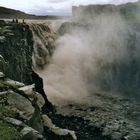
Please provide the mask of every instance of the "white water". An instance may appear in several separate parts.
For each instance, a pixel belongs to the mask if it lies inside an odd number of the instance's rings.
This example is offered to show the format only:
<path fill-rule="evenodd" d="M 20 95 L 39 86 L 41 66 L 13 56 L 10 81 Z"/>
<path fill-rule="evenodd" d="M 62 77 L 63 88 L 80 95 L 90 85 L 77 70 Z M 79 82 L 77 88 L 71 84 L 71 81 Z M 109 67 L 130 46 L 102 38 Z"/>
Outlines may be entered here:
<path fill-rule="evenodd" d="M 117 14 L 103 15 L 99 16 L 93 21 L 89 20 L 90 25 L 88 31 L 82 28 L 78 28 L 73 30 L 69 33 L 65 34 L 57 39 L 55 43 L 56 49 L 50 61 L 50 64 L 46 66 L 42 71 L 39 71 L 39 74 L 43 77 L 45 90 L 48 97 L 53 103 L 69 102 L 70 101 L 77 102 L 81 102 L 85 101 L 87 97 L 96 93 L 108 93 L 124 95 L 129 95 L 129 91 L 135 91 L 130 94 L 137 94 L 137 90 L 139 90 L 137 86 L 139 81 L 136 77 L 140 73 L 138 67 L 134 74 L 131 72 L 133 68 L 131 68 L 132 62 L 132 57 L 131 51 L 128 47 L 128 41 L 129 35 L 132 31 L 128 24 L 124 21 L 120 15 L 116 13 Z M 137 46 L 134 51 L 137 55 L 136 61 L 139 57 L 139 47 Z"/>

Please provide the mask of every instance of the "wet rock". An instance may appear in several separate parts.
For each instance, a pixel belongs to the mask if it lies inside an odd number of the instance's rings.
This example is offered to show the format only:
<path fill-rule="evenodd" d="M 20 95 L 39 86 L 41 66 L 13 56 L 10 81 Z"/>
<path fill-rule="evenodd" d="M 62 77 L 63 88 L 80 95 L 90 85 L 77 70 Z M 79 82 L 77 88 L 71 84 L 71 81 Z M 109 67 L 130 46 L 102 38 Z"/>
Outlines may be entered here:
<path fill-rule="evenodd" d="M 24 93 L 30 97 L 34 97 L 36 93 L 34 91 L 35 85 L 33 84 L 31 85 L 30 85 L 19 88 L 19 90 L 23 91 Z"/>
<path fill-rule="evenodd" d="M 7 117 L 3 119 L 5 120 L 5 121 L 14 125 L 23 127 L 27 126 L 21 121 L 13 118 Z"/>
<path fill-rule="evenodd" d="M 31 71 L 32 73 L 32 58 L 33 46 L 32 33 L 28 25 L 24 24 L 13 24 L 9 22 L 6 22 L 4 26 L 0 25 L 1 28 L 0 31 L 0 53 L 3 57 L 5 61 L 7 63 L 6 67 L 2 68 L 2 70 L 7 76 L 8 77 L 14 80 L 22 82 L 27 84 L 31 84 L 32 82 Z M 24 44 L 22 40 L 26 40 Z M 23 29 L 24 27 L 24 31 L 23 33 Z M 16 72 L 16 73 L 13 72 L 17 71 Z M 1 61 L 0 64 L 1 66 Z M 3 63 L 2 65 L 4 65 Z"/>
<path fill-rule="evenodd" d="M 14 109 L 15 108 L 21 112 L 22 116 L 24 116 L 24 120 L 25 118 L 27 120 L 31 118 L 34 111 L 34 107 L 33 109 L 31 102 L 24 97 L 18 94 L 19 93 L 12 92 L 12 93 L 8 95 L 7 101 L 10 107 L 11 105 Z"/>
<path fill-rule="evenodd" d="M 44 138 L 39 132 L 32 128 L 27 125 L 21 121 L 13 118 L 5 117 L 7 118 L 4 118 L 5 121 L 19 127 L 22 127 L 23 129 L 22 128 L 20 132 L 22 136 L 22 138 L 20 139 L 25 140 L 36 140 L 40 139 L 41 140 L 46 140 Z"/>
<path fill-rule="evenodd" d="M 58 127 L 57 127 L 53 124 L 51 120 L 47 115 L 43 115 L 42 117 L 44 122 L 44 124 L 47 128 L 48 126 L 48 129 L 56 135 L 64 137 L 62 136 L 65 136 L 65 140 L 66 139 L 70 140 L 68 139 L 71 138 L 71 140 L 77 140 L 77 139 L 76 135 L 74 131 L 71 131 L 67 129 L 62 129 Z"/>
<path fill-rule="evenodd" d="M 3 72 L 5 71 L 7 66 L 7 63 L 1 54 L 0 56 L 0 71 Z"/>
<path fill-rule="evenodd" d="M 53 105 L 52 104 L 48 99 L 46 94 L 45 93 L 43 85 L 43 80 L 37 73 L 33 72 L 32 73 L 32 78 L 35 85 L 35 91 L 42 95 L 43 98 L 45 102 L 44 106 L 42 107 L 42 111 L 43 113 L 54 112 L 54 110 L 55 110 Z"/>
<path fill-rule="evenodd" d="M 5 77 L 5 73 L 4 75 L 1 71 L 0 74 L 0 80 L 3 80 Z"/>
<path fill-rule="evenodd" d="M 9 79 L 5 79 L 5 83 L 15 87 L 20 88 L 25 86 L 26 85 L 20 82 Z"/>
<path fill-rule="evenodd" d="M 29 125 L 36 130 L 42 134 L 44 130 L 43 127 L 42 119 L 41 114 L 40 108 L 38 104 L 37 103 L 37 98 L 34 98 L 33 102 L 32 100 L 32 105 L 34 108 L 34 112 L 31 118 L 28 122 Z"/>
<path fill-rule="evenodd" d="M 21 131 L 22 136 L 21 140 L 45 140 L 45 139 L 39 132 L 35 130 L 30 127 L 24 127 Z"/>

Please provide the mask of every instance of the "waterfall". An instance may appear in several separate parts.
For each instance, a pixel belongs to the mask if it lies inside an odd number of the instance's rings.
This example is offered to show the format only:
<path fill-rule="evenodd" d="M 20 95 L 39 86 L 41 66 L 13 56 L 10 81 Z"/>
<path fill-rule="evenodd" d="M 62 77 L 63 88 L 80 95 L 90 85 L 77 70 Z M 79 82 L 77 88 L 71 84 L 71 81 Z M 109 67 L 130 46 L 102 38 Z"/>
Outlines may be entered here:
<path fill-rule="evenodd" d="M 55 52 L 52 57 L 49 65 L 41 72 L 41 76 L 44 78 L 45 88 L 47 92 L 48 97 L 54 102 L 70 101 L 83 102 L 83 100 L 87 100 L 86 97 L 93 95 L 95 93 L 112 94 L 120 96 L 139 98 L 140 86 L 139 87 L 140 79 L 140 65 L 139 61 L 140 57 L 139 52 L 140 52 L 139 45 L 140 36 L 139 32 L 140 32 L 138 25 L 128 24 L 124 21 L 120 15 L 113 16 L 103 16 L 95 21 L 91 24 L 83 25 L 79 23 L 70 23 L 65 23 L 60 28 L 64 28 L 64 32 L 67 24 L 68 24 L 68 30 L 61 35 L 55 42 L 56 47 Z M 110 24 L 107 23 L 111 20 Z"/>
<path fill-rule="evenodd" d="M 43 69 L 44 66 L 49 63 L 50 58 L 52 55 L 55 47 L 54 44 L 55 37 L 53 36 L 53 32 L 51 30 L 47 25 L 43 24 L 36 24 L 30 23 L 32 24 L 29 24 L 31 31 L 32 29 L 34 43 L 33 45 L 34 49 L 32 59 L 33 61 L 33 65 L 34 69 L 39 68 L 39 69 Z"/>
<path fill-rule="evenodd" d="M 73 101 L 80 102 L 86 99 L 87 96 L 91 96 L 95 93 L 104 93 L 124 96 L 131 97 L 139 98 L 140 86 L 139 87 L 140 79 L 140 66 L 139 61 L 140 57 L 139 52 L 140 52 L 139 45 L 140 36 L 139 32 L 140 32 L 138 25 L 130 24 L 126 23 L 120 15 L 116 14 L 115 16 L 110 15 L 100 16 L 90 24 L 88 23 L 86 24 L 67 22 L 61 25 L 59 32 L 61 28 L 63 32 L 57 39 L 52 36 L 52 33 L 49 27 L 43 24 L 30 24 L 30 27 L 33 33 L 34 41 L 33 64 L 33 68 L 40 68 L 39 75 L 43 78 L 44 82 L 44 88 L 50 100 L 58 103 L 62 101 Z M 109 25 L 107 22 L 111 21 Z"/>

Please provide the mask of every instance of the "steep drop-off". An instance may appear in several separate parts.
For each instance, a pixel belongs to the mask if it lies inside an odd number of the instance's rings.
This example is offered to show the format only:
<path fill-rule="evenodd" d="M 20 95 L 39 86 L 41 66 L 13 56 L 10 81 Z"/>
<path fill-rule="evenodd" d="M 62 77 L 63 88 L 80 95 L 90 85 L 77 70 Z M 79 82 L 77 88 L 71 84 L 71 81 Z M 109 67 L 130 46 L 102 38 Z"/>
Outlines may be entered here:
<path fill-rule="evenodd" d="M 3 21 L 0 21 L 2 25 L 0 27 L 0 53 L 5 61 L 5 63 L 2 70 L 8 77 L 18 81 L 30 84 L 32 83 L 32 79 L 31 75 L 32 71 L 32 60 L 33 44 L 33 35 L 27 24 L 21 24 L 9 22 L 7 23 Z"/>
<path fill-rule="evenodd" d="M 71 131 L 66 129 L 62 129 L 54 125 L 50 118 L 46 114 L 50 114 L 54 117 L 55 110 L 53 111 L 54 107 L 48 100 L 43 88 L 43 79 L 32 70 L 43 68 L 43 66 L 49 62 L 49 58 L 52 54 L 54 49 L 53 42 L 54 40 L 52 36 L 51 31 L 48 26 L 40 24 L 28 25 L 24 23 L 19 23 L 0 21 L 0 67 L 0 123 L 1 125 L 0 130 L 1 140 L 44 140 L 54 138 L 57 140 L 75 140 L 77 139 L 74 131 Z M 27 84 L 33 84 L 28 86 Z M 4 72 L 5 74 L 1 73 Z"/>
<path fill-rule="evenodd" d="M 52 116 L 52 118 L 60 127 L 66 126 L 70 129 L 74 129 L 79 140 L 95 140 L 93 139 L 101 140 L 139 140 L 140 136 L 140 120 L 139 118 L 140 114 L 139 105 L 140 90 L 139 86 L 140 78 L 140 65 L 139 61 L 140 57 L 140 49 L 139 45 L 140 33 L 139 25 L 140 27 L 139 16 L 138 17 L 139 11 L 135 10 L 137 3 L 119 6 L 109 5 L 87 6 L 79 7 L 82 11 L 78 13 L 78 16 L 73 18 L 72 21 L 62 24 L 59 30 L 60 35 L 56 42 L 57 46 L 54 54 L 53 54 L 51 62 L 44 71 L 42 75 L 46 84 L 46 89 L 51 100 L 61 106 L 57 108 L 57 117 Z M 125 14 L 118 11 L 118 7 L 123 7 Z M 134 8 L 134 12 L 130 10 L 132 6 Z M 87 9 L 83 12 L 82 9 Z"/>
<path fill-rule="evenodd" d="M 21 27 L 27 25 L 32 35 L 32 43 L 31 48 L 33 52 L 30 55 L 29 61 L 32 61 L 33 69 L 38 71 L 43 78 L 45 84 L 44 84 L 47 94 L 53 103 L 56 103 L 56 111 L 53 115 L 51 112 L 48 116 L 44 116 L 36 103 L 36 95 L 34 99 L 34 87 L 32 86 L 27 87 L 22 84 L 23 95 L 27 97 L 25 94 L 26 93 L 31 101 L 30 105 L 25 104 L 14 105 L 20 109 L 24 105 L 28 106 L 26 113 L 15 118 L 23 121 L 29 119 L 25 124 L 29 123 L 31 127 L 35 129 L 47 139 L 63 140 L 76 139 L 76 135 L 79 140 L 139 140 L 140 136 L 140 116 L 139 91 L 140 91 L 139 84 L 140 80 L 139 75 L 140 68 L 139 61 L 139 44 L 140 36 L 139 21 L 135 18 L 130 18 L 127 20 L 118 11 L 111 13 L 107 10 L 108 6 L 102 5 L 104 6 L 98 6 L 96 15 L 93 19 L 89 18 L 90 12 L 88 12 L 89 7 L 86 7 L 88 15 L 83 18 L 83 13 L 77 16 L 82 16 L 81 20 L 73 18 L 73 22 L 63 23 L 59 30 L 60 35 L 55 41 L 55 37 L 49 28 L 43 24 L 20 24 Z M 19 87 L 15 89 L 15 82 L 14 87 L 11 88 L 11 81 L 7 83 L 7 79 L 1 74 L 2 79 L 0 83 L 2 94 L 9 92 L 8 88 L 19 94 Z M 0 56 L 3 71 L 12 57 L 6 60 L 6 57 Z M 60 127 L 76 131 L 75 132 L 57 128 L 53 123 L 57 124 Z M 31 139 L 31 134 L 29 132 L 23 139 Z M 9 24 L 2 21 L 1 23 L 2 29 Z M 1 35 L 1 42 L 3 43 L 5 35 Z M 16 23 L 10 23 L 13 26 L 20 26 Z M 91 6 L 92 11 L 96 11 L 96 6 L 95 9 Z M 15 96 L 16 102 L 20 96 Z M 58 134 L 67 135 L 63 137 L 57 135 Z M 4 98 L 4 105 L 8 100 Z M 18 65 L 13 63 L 16 69 Z M 43 84 L 37 86 L 43 88 Z M 13 94 L 9 93 L 13 100 Z M 17 52 L 20 56 L 22 51 Z M 19 77 L 10 76 L 14 79 Z M 12 121 L 9 118 L 5 121 Z M 31 89 L 31 93 L 26 89 Z M 123 5 L 122 7 L 127 7 L 127 5 Z M 98 14 L 101 8 L 102 12 Z M 22 74 L 22 69 L 20 69 L 20 73 Z M 2 112 L 3 117 L 6 114 Z M 54 47 L 54 40 L 55 42 L 56 47 Z M 30 72 L 32 70 L 30 64 Z M 52 120 L 52 121 L 47 117 L 49 116 Z M 11 47 L 14 48 L 15 44 Z M 31 115 L 29 112 L 32 110 Z M 39 106 L 41 103 L 39 100 Z M 23 99 L 21 102 L 26 100 Z M 38 90 L 43 90 L 39 88 Z"/>

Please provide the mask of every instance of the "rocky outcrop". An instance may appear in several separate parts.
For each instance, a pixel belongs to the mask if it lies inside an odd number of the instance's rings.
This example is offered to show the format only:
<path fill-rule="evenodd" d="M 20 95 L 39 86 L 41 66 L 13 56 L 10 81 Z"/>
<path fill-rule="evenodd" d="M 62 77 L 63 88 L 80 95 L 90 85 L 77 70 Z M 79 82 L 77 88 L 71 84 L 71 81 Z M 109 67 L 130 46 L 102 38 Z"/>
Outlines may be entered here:
<path fill-rule="evenodd" d="M 1 21 L 0 34 L 0 79 L 0 106 L 2 110 L 0 108 L 0 121 L 6 123 L 8 127 L 12 125 L 12 127 L 20 137 L 20 139 L 25 140 L 36 140 L 40 139 L 44 140 L 50 138 L 49 135 L 54 135 L 56 140 L 63 140 L 63 139 L 67 140 L 71 139 L 72 140 L 76 140 L 76 136 L 74 132 L 75 131 L 71 131 L 57 127 L 53 124 L 47 115 L 51 112 L 55 113 L 54 112 L 54 108 L 52 104 L 48 100 L 43 88 L 43 79 L 36 73 L 31 69 L 33 64 L 34 69 L 43 68 L 43 66 L 47 64 L 54 50 L 54 38 L 51 33 L 50 27 L 43 25 L 28 25 L 24 23 L 18 23 Z M 41 115 L 46 113 L 46 119 Z M 13 135 L 13 140 L 17 139 Z M 47 125 L 51 122 L 51 126 Z M 2 137 L 2 140 L 6 139 Z M 5 74 L 1 73 L 4 72 Z"/>
<path fill-rule="evenodd" d="M 0 23 L 0 70 L 4 72 L 8 77 L 13 79 L 27 84 L 31 84 L 32 82 L 32 64 L 34 68 L 43 68 L 49 61 L 54 51 L 55 46 L 54 45 L 55 35 L 50 29 L 47 25 L 39 24 L 30 24 L 20 23 L 6 22 L 1 20 Z"/>
<path fill-rule="evenodd" d="M 32 61 L 33 43 L 33 36 L 31 30 L 29 30 L 29 26 L 27 24 L 9 23 L 9 22 L 7 23 L 3 21 L 0 22 L 4 24 L 0 26 L 0 54 L 2 55 L 1 59 L 1 63 L 0 61 L 2 67 L 0 67 L 0 68 L 8 77 L 18 81 L 30 84 L 32 83 L 32 79 L 31 75 L 32 71 Z"/>
<path fill-rule="evenodd" d="M 10 22 L 1 21 L 0 32 L 0 71 L 3 71 L 8 77 L 26 84 L 31 84 L 35 83 L 35 90 L 41 94 L 43 95 L 46 104 L 52 111 L 52 105 L 48 100 L 43 88 L 43 81 L 41 77 L 37 76 L 37 74 L 33 71 L 32 67 L 34 67 L 34 69 L 43 68 L 49 61 L 52 54 L 54 50 L 54 39 L 53 34 L 50 29 L 47 25 L 39 24 L 33 24 L 29 25 L 24 23 L 20 23 Z"/>
<path fill-rule="evenodd" d="M 61 140 L 66 139 L 64 140 L 69 140 L 69 137 L 71 140 L 75 140 L 77 139 L 75 134 L 74 131 L 71 131 L 57 127 L 53 124 L 51 120 L 47 115 L 43 115 L 41 111 L 41 107 L 43 106 L 43 101 L 42 104 L 39 104 L 39 100 L 42 100 L 42 96 L 34 91 L 34 87 L 33 85 L 29 86 L 27 86 L 23 84 L 9 79 L 5 77 L 5 76 L 2 72 L 0 75 L 0 122 L 1 120 L 5 123 L 9 123 L 6 125 L 12 125 L 16 130 L 18 134 L 19 132 L 20 138 L 22 140 L 37 140 L 39 139 L 44 140 L 49 139 L 51 138 L 47 136 L 51 133 L 54 135 L 56 140 Z M 4 140 L 3 137 L 2 140 Z M 2 128 L 5 129 L 7 128 Z"/>

